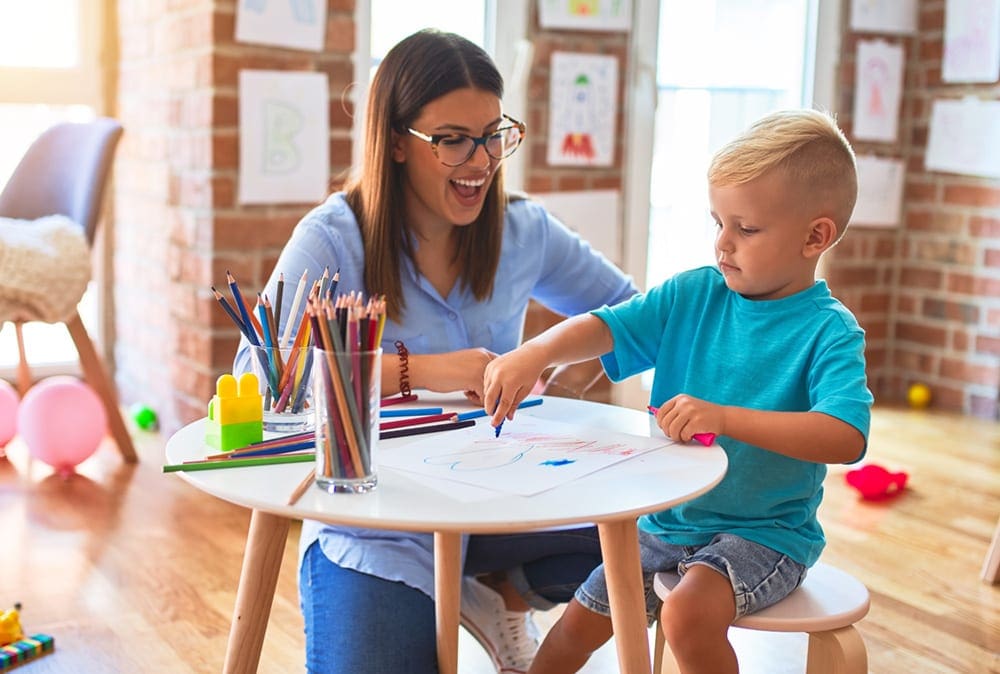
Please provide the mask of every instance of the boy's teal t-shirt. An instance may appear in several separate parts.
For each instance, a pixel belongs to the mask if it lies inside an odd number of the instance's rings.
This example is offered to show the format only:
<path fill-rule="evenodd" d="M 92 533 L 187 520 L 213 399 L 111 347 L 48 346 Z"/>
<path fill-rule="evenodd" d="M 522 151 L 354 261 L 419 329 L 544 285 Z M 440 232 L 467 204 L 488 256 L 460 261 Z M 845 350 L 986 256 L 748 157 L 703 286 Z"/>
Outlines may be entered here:
<path fill-rule="evenodd" d="M 608 375 L 614 382 L 655 367 L 650 404 L 657 406 L 682 393 L 720 404 L 775 411 L 809 411 L 825 413 L 858 428 L 867 441 L 873 397 L 866 384 L 863 331 L 849 311 L 831 295 L 824 280 L 793 296 L 771 301 L 751 301 L 728 289 L 721 273 L 712 266 L 681 273 L 657 287 L 620 304 L 591 312 L 606 322 L 613 334 L 614 350 L 601 358 Z M 730 466 L 722 482 L 709 492 L 689 502 L 640 518 L 639 528 L 681 545 L 704 545 L 717 533 L 730 533 L 772 548 L 809 567 L 817 560 L 826 542 L 817 516 L 827 465 L 798 460 L 722 436 L 716 438 L 727 454 Z"/>

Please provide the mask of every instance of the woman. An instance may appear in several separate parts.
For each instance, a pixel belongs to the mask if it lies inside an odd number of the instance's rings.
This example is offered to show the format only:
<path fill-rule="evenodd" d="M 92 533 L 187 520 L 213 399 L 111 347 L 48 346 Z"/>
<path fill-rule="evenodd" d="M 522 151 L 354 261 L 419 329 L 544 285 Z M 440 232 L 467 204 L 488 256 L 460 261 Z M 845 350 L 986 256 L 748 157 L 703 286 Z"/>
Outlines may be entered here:
<path fill-rule="evenodd" d="M 502 78 L 484 50 L 457 35 L 422 30 L 397 44 L 380 64 L 370 90 L 363 167 L 346 187 L 304 217 L 283 250 L 266 290 L 273 298 L 279 272 L 296 279 L 307 269 L 312 281 L 326 268 L 340 271 L 338 293 L 354 290 L 387 296 L 388 316 L 383 337 L 383 396 L 392 395 L 405 386 L 440 391 L 463 391 L 479 402 L 484 368 L 495 355 L 518 346 L 529 299 L 534 298 L 562 314 L 574 314 L 623 300 L 637 291 L 629 279 L 530 199 L 508 199 L 502 185 L 502 160 L 514 152 L 525 135 L 524 125 L 501 112 Z M 307 639 L 307 665 L 311 672 L 437 673 L 433 595 L 433 541 L 427 534 L 365 530 L 304 522 L 301 541 L 300 592 Z M 594 527 L 577 530 L 509 536 L 470 536 L 467 544 L 462 595 L 462 621 L 490 653 L 499 672 L 524 672 L 537 648 L 537 635 L 527 610 L 565 602 L 601 559 Z M 551 379 L 576 392 L 585 389 L 601 371 L 597 362 L 555 373 Z"/>

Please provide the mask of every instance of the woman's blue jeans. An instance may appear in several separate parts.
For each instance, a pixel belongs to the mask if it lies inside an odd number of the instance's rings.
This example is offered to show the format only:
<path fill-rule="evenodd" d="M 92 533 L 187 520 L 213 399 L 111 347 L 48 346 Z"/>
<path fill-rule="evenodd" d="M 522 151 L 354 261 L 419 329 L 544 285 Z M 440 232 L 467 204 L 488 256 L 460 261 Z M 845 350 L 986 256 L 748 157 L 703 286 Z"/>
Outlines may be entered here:
<path fill-rule="evenodd" d="M 435 618 L 433 601 L 423 593 L 399 582 L 386 580 L 335 565 L 326 558 L 315 541 L 306 552 L 300 571 L 300 600 L 305 623 L 307 668 L 313 674 L 437 674 Z M 601 561 L 599 542 L 595 526 L 581 529 L 517 534 L 469 536 L 464 573 L 472 575 L 511 569 L 527 583 L 527 597 L 535 606 L 569 601 L 575 590 Z"/>

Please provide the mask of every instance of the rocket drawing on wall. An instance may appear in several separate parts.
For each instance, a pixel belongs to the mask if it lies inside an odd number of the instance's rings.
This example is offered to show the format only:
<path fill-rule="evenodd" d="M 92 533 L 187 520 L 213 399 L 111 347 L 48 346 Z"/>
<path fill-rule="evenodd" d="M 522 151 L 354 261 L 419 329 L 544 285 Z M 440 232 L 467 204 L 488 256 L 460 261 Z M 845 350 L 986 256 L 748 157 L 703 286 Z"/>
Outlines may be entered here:
<path fill-rule="evenodd" d="M 609 166 L 613 163 L 615 123 L 617 108 L 617 59 L 612 56 L 558 52 L 553 52 L 551 65 L 549 134 L 547 160 L 550 165 Z"/>

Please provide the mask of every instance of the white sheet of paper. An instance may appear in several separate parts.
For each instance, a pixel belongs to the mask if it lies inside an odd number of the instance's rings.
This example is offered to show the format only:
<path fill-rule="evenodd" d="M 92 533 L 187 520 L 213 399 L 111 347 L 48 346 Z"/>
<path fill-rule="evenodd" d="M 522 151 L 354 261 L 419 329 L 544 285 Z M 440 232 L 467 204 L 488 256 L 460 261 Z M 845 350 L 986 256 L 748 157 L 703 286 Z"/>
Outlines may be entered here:
<path fill-rule="evenodd" d="M 890 142 L 896 142 L 902 88 L 904 51 L 902 47 L 879 40 L 867 41 L 858 41 L 856 64 L 856 79 L 853 134 L 856 139 Z"/>
<path fill-rule="evenodd" d="M 558 219 L 588 242 L 594 248 L 615 264 L 621 264 L 620 243 L 620 193 L 616 190 L 589 190 L 546 193 L 532 193 L 532 197 L 537 199 Z"/>
<path fill-rule="evenodd" d="M 1000 0 L 947 0 L 945 13 L 944 50 L 942 66 L 942 79 L 946 82 L 996 82 L 1000 77 Z"/>
<path fill-rule="evenodd" d="M 618 84 L 618 62 L 616 57 L 596 54 L 553 52 L 551 59 L 549 130 L 547 158 L 548 165 L 610 166 L 614 161 Z"/>
<path fill-rule="evenodd" d="M 982 101 L 973 97 L 960 100 L 938 100 L 933 103 L 930 122 L 928 143 L 925 158 L 925 169 L 996 178 L 1000 178 L 1000 152 L 991 149 L 1000 147 L 1000 101 Z"/>
<path fill-rule="evenodd" d="M 445 479 L 512 494 L 530 496 L 568 482 L 634 456 L 673 444 L 667 437 L 642 437 L 521 415 L 505 423 L 499 438 L 494 437 L 494 429 L 487 423 L 481 422 L 472 427 L 450 432 L 416 437 L 412 442 L 381 452 L 380 465 L 439 479 Z"/>
<path fill-rule="evenodd" d="M 881 158 L 872 156 L 857 156 L 858 178 L 858 197 L 850 222 L 854 226 L 895 226 L 899 224 L 905 173 L 905 166 L 902 160 Z"/>
<path fill-rule="evenodd" d="M 858 32 L 872 32 L 902 34 L 911 34 L 916 32 L 917 24 L 917 0 L 852 0 L 851 6 L 850 23 L 851 29 Z"/>
<path fill-rule="evenodd" d="M 242 70 L 239 75 L 240 159 L 238 201 L 242 204 L 279 203 L 317 203 L 327 195 L 329 179 L 328 79 L 326 73 L 275 71 Z"/>
<path fill-rule="evenodd" d="M 235 39 L 240 42 L 264 44 L 304 50 L 323 51 L 327 21 L 327 0 L 238 0 L 236 10 Z"/>

